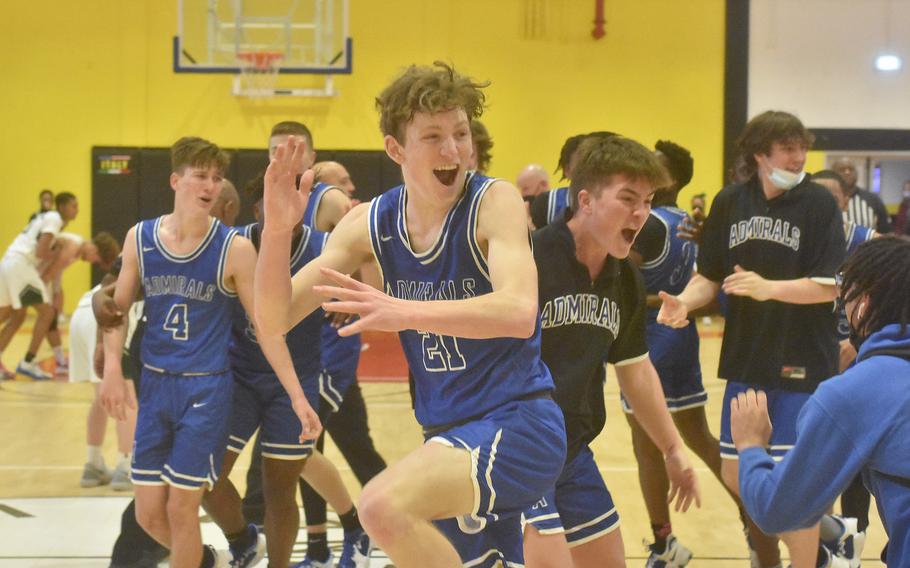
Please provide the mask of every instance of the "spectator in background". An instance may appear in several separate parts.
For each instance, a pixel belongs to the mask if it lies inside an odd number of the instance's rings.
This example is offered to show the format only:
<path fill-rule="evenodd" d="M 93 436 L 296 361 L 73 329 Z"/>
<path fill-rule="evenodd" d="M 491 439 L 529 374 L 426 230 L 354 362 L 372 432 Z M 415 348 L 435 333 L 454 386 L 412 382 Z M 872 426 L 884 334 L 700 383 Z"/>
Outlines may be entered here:
<path fill-rule="evenodd" d="M 334 161 L 324 161 L 315 163 L 313 167 L 316 180 L 323 183 L 341 188 L 347 196 L 353 200 L 353 196 L 356 188 L 348 171 L 342 164 Z M 359 204 L 359 200 L 352 203 L 352 206 Z"/>
<path fill-rule="evenodd" d="M 910 217 L 910 178 L 904 182 L 902 194 L 902 199 L 899 206 L 898 211 L 894 219 L 894 233 L 902 235 L 910 235 L 910 223 L 908 217 Z"/>
<path fill-rule="evenodd" d="M 54 208 L 54 193 L 52 190 L 44 188 L 39 194 L 39 210 L 30 216 L 29 221 L 30 222 L 39 214 L 48 212 Z"/>
<path fill-rule="evenodd" d="M 528 203 L 533 197 L 550 189 L 549 181 L 549 177 L 543 166 L 536 164 L 529 164 L 520 171 L 517 177 L 516 184 L 521 192 L 523 199 Z"/>
<path fill-rule="evenodd" d="M 856 224 L 874 229 L 878 232 L 883 234 L 891 232 L 890 220 L 884 204 L 879 196 L 856 185 L 858 177 L 855 163 L 851 158 L 843 157 L 836 159 L 831 168 L 843 178 L 846 184 L 846 189 L 850 199 L 846 214 L 848 220 Z"/>

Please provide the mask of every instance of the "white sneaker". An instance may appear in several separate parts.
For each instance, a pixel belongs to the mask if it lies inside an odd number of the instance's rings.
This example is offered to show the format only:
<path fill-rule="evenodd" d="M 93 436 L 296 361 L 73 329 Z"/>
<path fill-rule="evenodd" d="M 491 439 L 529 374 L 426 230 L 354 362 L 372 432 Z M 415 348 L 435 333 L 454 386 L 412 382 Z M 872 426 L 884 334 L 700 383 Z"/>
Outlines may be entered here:
<path fill-rule="evenodd" d="M 213 545 L 204 545 L 204 548 L 208 549 L 212 552 L 214 559 L 214 568 L 231 568 L 232 562 L 232 556 L 230 552 L 226 550 L 217 550 Z"/>
<path fill-rule="evenodd" d="M 47 380 L 51 380 L 53 377 L 49 374 L 45 372 L 34 362 L 28 362 L 21 360 L 16 369 L 16 373 L 25 375 L 30 377 L 34 380 L 42 381 Z"/>
<path fill-rule="evenodd" d="M 119 466 L 113 471 L 111 478 L 111 488 L 117 491 L 133 491 L 133 486 L 130 475 L 130 468 L 128 467 L 124 468 Z"/>
<path fill-rule="evenodd" d="M 84 466 L 83 473 L 80 482 L 80 486 L 83 488 L 91 488 L 96 487 L 110 483 L 112 479 L 111 472 L 105 467 L 100 468 L 90 463 L 86 463 Z"/>
<path fill-rule="evenodd" d="M 680 544 L 676 537 L 671 534 L 668 537 L 665 549 L 660 554 L 655 550 L 654 545 L 649 545 L 650 554 L 646 563 L 646 568 L 680 568 L 686 566 L 692 557 L 691 551 Z"/>
<path fill-rule="evenodd" d="M 841 533 L 836 541 L 821 543 L 830 552 L 833 559 L 841 559 L 846 563 L 842 564 L 831 561 L 831 567 L 858 568 L 861 564 L 861 554 L 865 543 L 866 533 L 858 531 L 858 522 L 856 518 L 836 515 L 829 515 L 841 528 Z"/>

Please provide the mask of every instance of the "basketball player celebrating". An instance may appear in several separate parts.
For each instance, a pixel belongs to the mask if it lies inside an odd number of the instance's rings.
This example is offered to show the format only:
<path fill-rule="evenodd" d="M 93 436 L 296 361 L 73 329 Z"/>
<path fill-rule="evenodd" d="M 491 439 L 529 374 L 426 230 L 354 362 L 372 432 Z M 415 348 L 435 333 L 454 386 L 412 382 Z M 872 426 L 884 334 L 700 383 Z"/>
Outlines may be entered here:
<path fill-rule="evenodd" d="M 282 334 L 329 298 L 336 298 L 331 310 L 361 315 L 359 320 L 341 329 L 342 336 L 372 329 L 399 332 L 415 382 L 415 412 L 428 441 L 366 484 L 358 506 L 365 529 L 399 567 L 453 567 L 468 563 L 479 566 L 522 562 L 519 515 L 555 483 L 565 456 L 565 432 L 561 412 L 549 396 L 554 383 L 540 357 L 536 277 L 520 195 L 510 184 L 466 172 L 473 149 L 469 121 L 482 113 L 482 87 L 441 62 L 432 67 L 410 67 L 381 93 L 377 100 L 387 154 L 400 165 L 406 183 L 355 209 L 338 224 L 323 254 L 291 278 L 286 267 L 293 228 L 305 208 L 313 173 L 306 173 L 296 188 L 305 150 L 295 138 L 279 150 L 266 175 L 266 218 L 256 276 L 256 320 L 264 333 Z M 344 275 L 375 258 L 381 268 L 386 294 Z M 448 518 L 440 533 L 429 521 Z"/>
<path fill-rule="evenodd" d="M 830 308 L 834 294 L 834 275 L 844 256 L 844 236 L 840 210 L 825 188 L 809 182 L 802 170 L 812 135 L 794 115 L 770 110 L 749 121 L 737 145 L 755 173 L 748 181 L 725 187 L 716 197 L 704 227 L 699 249 L 698 272 L 678 296 L 660 292 L 663 302 L 656 321 L 678 328 L 689 326 L 688 312 L 711 302 L 721 288 L 730 297 L 718 376 L 727 380 L 721 425 L 722 476 L 728 488 L 737 491 L 738 462 L 730 431 L 730 401 L 750 387 L 767 391 L 775 430 L 769 446 L 772 456 L 781 459 L 794 444 L 796 420 L 802 406 L 821 381 L 837 373 L 838 350 L 835 315 Z M 815 568 L 819 551 L 818 526 L 780 535 L 788 546 L 794 568 Z"/>
<path fill-rule="evenodd" d="M 252 312 L 251 293 L 255 250 L 250 242 L 208 215 L 220 191 L 228 157 L 214 144 L 198 138 L 182 138 L 172 148 L 171 186 L 175 192 L 174 212 L 154 220 L 141 221 L 126 234 L 122 268 L 117 281 L 114 300 L 122 313 L 133 303 L 140 285 L 144 291 L 147 326 L 142 343 L 142 376 L 132 474 L 135 491 L 137 521 L 152 537 L 171 549 L 171 565 L 186 568 L 206 567 L 222 561 L 210 547 L 202 548 L 198 512 L 204 489 L 214 486 L 225 448 L 233 385 L 228 368 L 229 323 L 235 296 Z M 259 337 L 260 344 L 289 394 L 303 428 L 301 438 L 318 436 L 319 424 L 300 387 L 282 336 Z M 125 324 L 104 332 L 105 365 L 101 391 L 103 407 L 115 417 L 123 420 L 125 387 L 120 359 L 125 339 Z"/>
<path fill-rule="evenodd" d="M 588 446 L 604 427 L 606 415 L 603 401 L 604 361 L 614 365 L 621 389 L 660 452 L 672 487 L 662 498 L 678 496 L 677 509 L 687 510 L 692 501 L 701 504 L 697 478 L 685 454 L 662 393 L 659 378 L 649 358 L 645 335 L 646 292 L 639 273 L 627 258 L 635 237 L 647 220 L 655 188 L 667 185 L 666 173 L 654 154 L 637 142 L 617 136 L 588 138 L 579 146 L 570 189 L 574 206 L 568 219 L 561 219 L 534 233 L 534 255 L 538 267 L 542 330 L 542 356 L 556 382 L 556 398 L 565 416 L 568 445 L 567 460 L 555 488 L 526 513 L 525 546 L 528 566 L 625 566 L 625 557 L 617 511 Z M 684 566 L 691 554 L 668 554 L 669 566 Z M 572 559 L 555 556 L 567 540 Z"/>

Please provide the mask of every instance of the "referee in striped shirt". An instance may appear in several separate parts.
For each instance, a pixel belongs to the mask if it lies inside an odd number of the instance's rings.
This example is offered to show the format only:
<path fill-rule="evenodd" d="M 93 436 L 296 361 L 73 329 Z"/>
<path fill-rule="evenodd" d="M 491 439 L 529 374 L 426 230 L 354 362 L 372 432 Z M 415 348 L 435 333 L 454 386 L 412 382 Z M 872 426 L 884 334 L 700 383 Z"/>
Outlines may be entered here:
<path fill-rule="evenodd" d="M 849 197 L 848 207 L 846 211 L 847 220 L 855 224 L 871 228 L 882 234 L 891 232 L 890 220 L 884 204 L 877 194 L 864 190 L 856 185 L 857 179 L 857 172 L 855 164 L 852 159 L 843 156 L 834 162 L 832 169 L 842 176 L 846 184 L 846 190 Z"/>

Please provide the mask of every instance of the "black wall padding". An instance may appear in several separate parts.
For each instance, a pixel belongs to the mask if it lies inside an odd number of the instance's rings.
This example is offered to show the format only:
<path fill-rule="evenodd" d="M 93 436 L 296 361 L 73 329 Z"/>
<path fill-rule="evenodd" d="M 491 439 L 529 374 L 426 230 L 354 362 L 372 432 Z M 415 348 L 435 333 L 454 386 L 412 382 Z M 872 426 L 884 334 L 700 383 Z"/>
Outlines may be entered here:
<path fill-rule="evenodd" d="M 122 242 L 126 233 L 138 220 L 156 217 L 171 211 L 173 207 L 173 191 L 170 187 L 169 178 L 171 173 L 169 148 L 146 148 L 98 146 L 92 148 L 92 234 L 105 230 L 110 232 Z M 356 186 L 356 198 L 365 201 L 401 183 L 400 168 L 381 150 L 317 150 L 317 160 L 337 160 L 348 169 Z M 251 198 L 244 190 L 247 183 L 268 166 L 268 152 L 263 149 L 237 149 L 228 151 L 231 156 L 231 162 L 227 177 L 235 184 L 241 197 L 242 206 L 237 225 L 251 223 L 253 219 Z M 93 268 L 93 283 L 97 283 L 102 275 Z"/>

